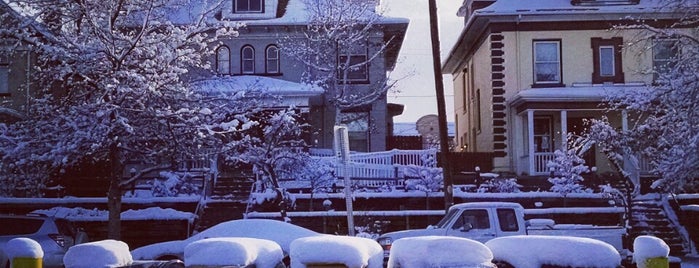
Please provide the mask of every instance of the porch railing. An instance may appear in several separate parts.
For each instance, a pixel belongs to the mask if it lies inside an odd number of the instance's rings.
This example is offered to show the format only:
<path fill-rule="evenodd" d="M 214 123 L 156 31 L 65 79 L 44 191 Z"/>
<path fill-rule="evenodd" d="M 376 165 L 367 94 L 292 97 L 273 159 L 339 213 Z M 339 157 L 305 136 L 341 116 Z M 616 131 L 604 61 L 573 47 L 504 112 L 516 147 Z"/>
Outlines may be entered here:
<path fill-rule="evenodd" d="M 537 152 L 535 153 L 534 154 L 534 164 L 533 171 L 534 175 L 538 175 L 549 174 L 548 162 L 554 160 L 556 155 L 552 152 Z"/>

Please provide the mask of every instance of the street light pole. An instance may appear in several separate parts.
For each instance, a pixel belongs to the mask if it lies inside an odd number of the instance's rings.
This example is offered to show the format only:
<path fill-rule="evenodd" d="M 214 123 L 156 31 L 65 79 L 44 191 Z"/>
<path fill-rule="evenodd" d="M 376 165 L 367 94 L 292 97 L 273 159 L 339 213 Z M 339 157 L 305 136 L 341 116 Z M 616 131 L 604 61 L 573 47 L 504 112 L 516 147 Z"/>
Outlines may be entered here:
<path fill-rule="evenodd" d="M 430 31 L 431 35 L 434 77 L 437 102 L 439 127 L 440 147 L 440 156 L 443 170 L 444 186 L 444 194 L 445 210 L 448 210 L 453 204 L 453 182 L 451 172 L 451 166 L 448 155 L 449 151 L 448 135 L 447 130 L 445 97 L 441 66 L 440 45 L 438 27 L 438 22 L 436 0 L 429 0 Z"/>

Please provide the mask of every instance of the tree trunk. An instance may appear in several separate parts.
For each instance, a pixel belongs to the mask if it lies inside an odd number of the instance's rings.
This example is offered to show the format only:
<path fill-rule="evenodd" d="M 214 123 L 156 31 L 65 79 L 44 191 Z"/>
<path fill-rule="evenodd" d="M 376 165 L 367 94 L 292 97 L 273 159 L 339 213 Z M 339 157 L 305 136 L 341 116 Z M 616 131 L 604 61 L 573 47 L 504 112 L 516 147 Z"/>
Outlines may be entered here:
<path fill-rule="evenodd" d="M 120 184 L 122 179 L 123 167 L 117 142 L 114 142 L 110 147 L 110 155 L 111 169 L 112 169 L 107 199 L 108 199 L 107 205 L 109 213 L 108 224 L 108 233 L 107 237 L 110 239 L 119 240 L 121 239 L 121 218 L 120 220 L 122 197 L 122 192 Z"/>

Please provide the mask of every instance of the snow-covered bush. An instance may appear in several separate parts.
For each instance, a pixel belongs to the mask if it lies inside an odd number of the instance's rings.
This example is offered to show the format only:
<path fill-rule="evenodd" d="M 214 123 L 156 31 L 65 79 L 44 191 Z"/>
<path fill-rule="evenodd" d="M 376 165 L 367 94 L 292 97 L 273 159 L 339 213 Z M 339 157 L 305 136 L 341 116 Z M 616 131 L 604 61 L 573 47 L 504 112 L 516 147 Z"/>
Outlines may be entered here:
<path fill-rule="evenodd" d="M 480 185 L 476 192 L 483 193 L 515 193 L 520 192 L 521 185 L 518 184 L 516 178 L 505 179 L 495 178 L 491 178 L 484 183 Z"/>
<path fill-rule="evenodd" d="M 555 156 L 554 160 L 547 163 L 547 167 L 553 171 L 553 176 L 547 180 L 554 185 L 549 189 L 553 192 L 559 193 L 565 197 L 570 193 L 575 193 L 590 192 L 592 191 L 580 183 L 585 179 L 580 175 L 589 171 L 589 167 L 585 165 L 585 161 L 574 152 L 576 151 L 572 149 L 564 152 L 560 150 L 554 151 Z"/>
<path fill-rule="evenodd" d="M 443 183 L 443 173 L 441 168 L 436 168 L 423 166 L 409 165 L 405 167 L 404 173 L 406 178 L 405 184 L 405 188 L 409 190 L 417 190 L 422 191 L 427 193 L 431 192 L 435 192 L 439 191 L 442 187 Z"/>
<path fill-rule="evenodd" d="M 199 194 L 199 187 L 194 183 L 191 175 L 187 173 L 181 174 L 176 173 L 172 172 L 161 172 L 160 175 L 162 179 L 153 179 L 152 192 L 154 197 L 173 197 L 178 196 Z"/>

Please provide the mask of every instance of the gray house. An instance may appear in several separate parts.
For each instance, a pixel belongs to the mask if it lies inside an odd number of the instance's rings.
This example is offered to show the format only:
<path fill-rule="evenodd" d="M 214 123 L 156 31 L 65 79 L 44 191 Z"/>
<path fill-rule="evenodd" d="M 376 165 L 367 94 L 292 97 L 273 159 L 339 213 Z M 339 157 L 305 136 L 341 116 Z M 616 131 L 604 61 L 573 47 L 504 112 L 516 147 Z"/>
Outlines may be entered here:
<path fill-rule="evenodd" d="M 239 36 L 223 39 L 217 44 L 212 44 L 216 54 L 211 56 L 212 71 L 198 71 L 193 79 L 210 87 L 228 88 L 255 87 L 282 98 L 283 102 L 271 106 L 294 106 L 304 112 L 313 129 L 308 142 L 314 148 L 332 148 L 333 125 L 344 124 L 350 128 L 350 148 L 355 151 L 380 151 L 386 149 L 386 138 L 391 135 L 393 117 L 402 113 L 402 106 L 387 103 L 385 92 L 373 99 L 342 105 L 337 97 L 340 91 L 353 96 L 367 96 L 390 85 L 387 75 L 394 67 L 408 24 L 408 19 L 383 17 L 375 11 L 381 6 L 378 0 L 354 1 L 350 3 L 371 6 L 375 17 L 362 40 L 351 47 L 345 47 L 341 44 L 311 39 L 309 32 L 314 17 L 306 3 L 327 4 L 334 1 L 280 0 L 235 0 L 226 2 L 217 18 L 223 21 L 239 22 L 244 25 L 239 31 Z M 320 46 L 326 46 L 332 54 L 305 53 Z M 334 66 L 326 69 L 314 68 L 314 60 Z M 342 5 L 349 5 L 344 1 L 336 1 Z"/>

